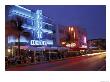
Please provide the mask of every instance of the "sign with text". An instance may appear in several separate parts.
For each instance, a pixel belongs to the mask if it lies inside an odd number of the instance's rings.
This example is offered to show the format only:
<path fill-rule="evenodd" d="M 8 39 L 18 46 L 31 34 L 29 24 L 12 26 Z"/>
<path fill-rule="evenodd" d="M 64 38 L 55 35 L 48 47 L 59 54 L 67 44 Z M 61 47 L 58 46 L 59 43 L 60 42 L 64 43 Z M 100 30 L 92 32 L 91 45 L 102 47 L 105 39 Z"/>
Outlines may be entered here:
<path fill-rule="evenodd" d="M 46 41 L 38 40 L 31 40 L 30 43 L 30 45 L 47 45 L 47 42 Z"/>

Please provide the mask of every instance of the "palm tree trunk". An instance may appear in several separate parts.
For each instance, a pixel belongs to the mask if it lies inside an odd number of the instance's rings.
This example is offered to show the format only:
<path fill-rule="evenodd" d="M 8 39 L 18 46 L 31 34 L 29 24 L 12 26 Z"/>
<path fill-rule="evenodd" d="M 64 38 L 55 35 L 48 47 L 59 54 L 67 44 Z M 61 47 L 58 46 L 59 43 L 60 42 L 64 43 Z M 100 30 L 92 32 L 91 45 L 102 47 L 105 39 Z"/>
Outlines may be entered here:
<path fill-rule="evenodd" d="M 5 56 L 8 56 L 8 50 L 7 52 L 8 48 L 8 36 L 5 36 Z"/>
<path fill-rule="evenodd" d="M 18 54 L 20 57 L 20 32 L 18 35 Z"/>

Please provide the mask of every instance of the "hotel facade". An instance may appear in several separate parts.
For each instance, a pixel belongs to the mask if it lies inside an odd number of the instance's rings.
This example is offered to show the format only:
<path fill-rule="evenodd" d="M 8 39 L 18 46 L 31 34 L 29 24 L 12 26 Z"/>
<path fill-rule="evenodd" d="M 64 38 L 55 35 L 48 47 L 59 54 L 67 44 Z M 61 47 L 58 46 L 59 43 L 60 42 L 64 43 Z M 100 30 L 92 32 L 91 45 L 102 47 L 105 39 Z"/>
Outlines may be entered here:
<path fill-rule="evenodd" d="M 18 24 L 18 20 L 20 22 L 18 19 L 18 18 L 22 19 L 22 24 L 21 26 L 23 30 L 20 34 L 20 49 L 26 49 L 36 51 L 42 49 L 40 50 L 51 49 L 70 49 L 74 50 L 83 49 L 87 49 L 87 45 L 86 40 L 87 42 L 87 36 L 86 31 L 80 28 L 75 26 L 71 26 L 65 27 L 66 26 L 61 27 L 53 22 L 53 20 L 49 17 L 45 16 L 42 10 L 38 10 L 34 11 L 27 9 L 21 6 L 18 6 L 12 5 L 10 6 L 6 6 L 6 21 L 14 20 L 16 21 L 16 25 Z M 18 40 L 16 37 L 16 35 L 12 34 L 10 36 L 8 33 L 6 37 L 5 35 L 6 52 L 8 48 L 12 48 L 13 47 L 17 48 L 17 44 Z M 23 35 L 24 32 L 27 32 L 29 34 L 29 38 L 27 38 L 24 36 Z M 6 25 L 5 29 L 7 29 L 7 25 Z M 7 34 L 7 31 L 6 32 Z"/>

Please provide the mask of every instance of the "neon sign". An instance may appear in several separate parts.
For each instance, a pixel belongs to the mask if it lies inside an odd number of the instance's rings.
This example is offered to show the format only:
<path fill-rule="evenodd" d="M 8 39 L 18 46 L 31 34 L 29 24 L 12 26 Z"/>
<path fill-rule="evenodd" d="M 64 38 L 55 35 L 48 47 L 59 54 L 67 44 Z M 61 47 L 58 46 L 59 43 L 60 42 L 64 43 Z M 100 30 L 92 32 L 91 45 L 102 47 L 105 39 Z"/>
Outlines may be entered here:
<path fill-rule="evenodd" d="M 41 39 L 42 37 L 42 33 L 43 35 L 42 30 L 42 25 L 43 27 L 42 22 L 42 10 L 38 10 L 37 9 L 36 14 L 35 27 L 36 28 L 35 31 L 37 34 L 37 39 Z"/>
<path fill-rule="evenodd" d="M 20 6 L 15 5 L 17 6 L 15 6 L 10 10 L 9 15 L 10 17 L 14 15 L 17 15 L 24 18 L 25 20 L 29 20 L 29 23 L 31 20 L 32 24 L 32 25 L 26 23 L 28 22 L 26 22 L 21 26 L 24 28 L 28 28 L 26 29 L 31 30 L 33 38 L 32 36 L 32 40 L 29 41 L 30 45 L 53 45 L 53 41 L 51 38 L 51 40 L 47 38 L 48 39 L 43 39 L 43 33 L 50 34 L 54 33 L 53 32 L 53 31 L 49 29 L 43 28 L 45 25 L 46 24 L 50 26 L 54 26 L 53 25 L 46 22 L 45 21 L 44 19 L 43 21 L 44 15 L 42 14 L 42 10 L 37 10 L 36 13 L 35 13 L 30 10 Z"/>
<path fill-rule="evenodd" d="M 47 42 L 45 41 L 39 40 L 41 41 L 37 40 L 31 40 L 30 43 L 32 45 L 47 45 Z"/>
<path fill-rule="evenodd" d="M 84 43 L 86 43 L 86 37 L 84 35 Z"/>
<path fill-rule="evenodd" d="M 53 40 L 31 40 L 30 43 L 30 45 L 46 45 L 44 46 L 49 45 L 53 45 Z"/>
<path fill-rule="evenodd" d="M 70 43 L 72 44 L 66 44 L 67 47 L 75 47 L 77 45 L 74 43 Z"/>

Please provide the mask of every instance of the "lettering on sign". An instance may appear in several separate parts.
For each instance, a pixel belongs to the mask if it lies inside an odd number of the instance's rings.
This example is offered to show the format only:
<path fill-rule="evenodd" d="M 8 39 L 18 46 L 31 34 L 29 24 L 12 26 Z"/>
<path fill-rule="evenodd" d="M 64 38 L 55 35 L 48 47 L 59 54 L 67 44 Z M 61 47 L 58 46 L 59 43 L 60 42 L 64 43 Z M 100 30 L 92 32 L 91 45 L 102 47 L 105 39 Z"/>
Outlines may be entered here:
<path fill-rule="evenodd" d="M 30 45 L 47 45 L 47 42 L 46 41 L 38 40 L 31 40 L 30 43 Z"/>

